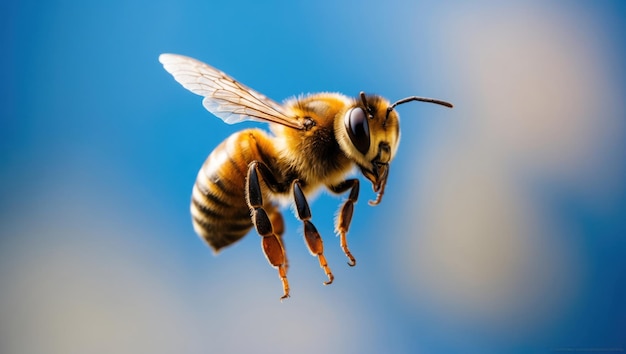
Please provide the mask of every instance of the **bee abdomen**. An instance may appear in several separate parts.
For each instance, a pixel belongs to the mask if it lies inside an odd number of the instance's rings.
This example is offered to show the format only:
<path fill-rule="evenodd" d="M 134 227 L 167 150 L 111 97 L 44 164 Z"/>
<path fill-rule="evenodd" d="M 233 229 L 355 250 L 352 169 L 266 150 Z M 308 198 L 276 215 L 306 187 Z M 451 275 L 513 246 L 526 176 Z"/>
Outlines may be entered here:
<path fill-rule="evenodd" d="M 197 180 L 193 190 L 191 205 L 190 206 L 194 230 L 216 251 L 239 240 L 248 233 L 252 226 L 248 208 L 244 204 L 244 208 L 235 208 L 218 199 L 214 194 L 202 194 L 198 185 L 204 183 Z"/>
<path fill-rule="evenodd" d="M 250 211 L 245 199 L 245 181 L 248 163 L 259 158 L 255 139 L 251 139 L 260 133 L 243 131 L 232 135 L 218 146 L 208 157 L 198 174 L 193 190 L 190 208 L 194 230 L 216 251 L 237 241 L 246 235 L 253 226 L 250 215 Z"/>

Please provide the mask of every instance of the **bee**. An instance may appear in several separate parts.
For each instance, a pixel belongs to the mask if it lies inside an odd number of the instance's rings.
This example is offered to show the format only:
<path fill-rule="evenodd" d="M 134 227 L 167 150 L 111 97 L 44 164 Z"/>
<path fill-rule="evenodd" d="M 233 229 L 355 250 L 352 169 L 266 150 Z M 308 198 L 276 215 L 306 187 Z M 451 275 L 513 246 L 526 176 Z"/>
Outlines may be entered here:
<path fill-rule="evenodd" d="M 297 218 L 302 222 L 305 242 L 311 254 L 316 257 L 327 278 L 325 285 L 331 284 L 334 278 L 324 255 L 323 241 L 313 222 L 307 197 L 323 186 L 335 194 L 349 193 L 340 208 L 335 223 L 341 246 L 350 266 L 357 264 L 347 245 L 347 235 L 359 193 L 360 179 L 346 177 L 357 167 L 370 183 L 377 197 L 368 203 L 375 206 L 381 202 L 389 174 L 389 166 L 397 151 L 400 136 L 399 117 L 394 107 L 412 101 L 430 102 L 452 108 L 452 104 L 436 99 L 413 96 L 391 103 L 383 97 L 362 92 L 354 99 L 338 93 L 317 93 L 289 99 L 280 104 L 242 84 L 223 72 L 192 58 L 174 54 L 161 54 L 159 60 L 167 71 L 186 89 L 203 97 L 203 107 L 226 123 L 232 124 L 248 120 L 269 123 L 271 134 L 261 129 L 245 129 L 231 135 L 212 151 L 200 169 L 193 188 L 190 208 L 194 230 L 216 252 L 238 241 L 254 227 L 261 238 L 262 249 L 270 265 L 277 269 L 282 283 L 283 293 L 281 300 L 289 297 L 290 290 L 287 275 L 288 263 L 283 242 L 284 222 L 278 206 L 281 201 L 293 201 Z"/>

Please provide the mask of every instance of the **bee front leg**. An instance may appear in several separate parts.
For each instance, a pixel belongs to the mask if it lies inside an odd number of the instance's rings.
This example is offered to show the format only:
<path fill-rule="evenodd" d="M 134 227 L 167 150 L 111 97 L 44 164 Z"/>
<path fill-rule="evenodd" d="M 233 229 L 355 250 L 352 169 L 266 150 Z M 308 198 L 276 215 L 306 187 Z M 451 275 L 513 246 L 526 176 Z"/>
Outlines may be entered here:
<path fill-rule="evenodd" d="M 298 180 L 293 181 L 293 189 L 296 208 L 298 218 L 304 223 L 304 234 L 306 242 L 311 254 L 318 257 L 320 266 L 324 271 L 328 278 L 328 281 L 323 283 L 326 285 L 333 283 L 334 277 L 328 265 L 325 257 L 323 253 L 323 242 L 316 228 L 310 220 L 311 218 L 311 212 L 308 203 Z"/>
<path fill-rule="evenodd" d="M 349 179 L 335 186 L 329 186 L 329 189 L 333 192 L 339 194 L 351 189 L 348 199 L 346 200 L 341 208 L 336 221 L 336 230 L 340 237 L 340 244 L 342 249 L 349 260 L 348 265 L 351 266 L 356 266 L 356 261 L 349 250 L 347 244 L 347 237 L 346 237 L 351 221 L 354 209 L 354 205 L 357 201 L 359 193 L 359 179 Z"/>
<path fill-rule="evenodd" d="M 282 282 L 284 292 L 281 301 L 289 296 L 289 286 L 287 278 L 287 262 L 286 253 L 282 243 L 281 236 L 283 226 L 281 217 L 279 221 L 274 215 L 274 221 L 280 223 L 277 225 L 279 233 L 276 233 L 271 220 L 263 206 L 263 200 L 259 172 L 260 171 L 266 183 L 276 183 L 267 166 L 260 162 L 255 161 L 249 164 L 246 182 L 246 200 L 251 212 L 251 219 L 258 233 L 262 238 L 262 247 L 265 255 L 269 263 L 274 267 L 278 269 L 279 276 Z"/>

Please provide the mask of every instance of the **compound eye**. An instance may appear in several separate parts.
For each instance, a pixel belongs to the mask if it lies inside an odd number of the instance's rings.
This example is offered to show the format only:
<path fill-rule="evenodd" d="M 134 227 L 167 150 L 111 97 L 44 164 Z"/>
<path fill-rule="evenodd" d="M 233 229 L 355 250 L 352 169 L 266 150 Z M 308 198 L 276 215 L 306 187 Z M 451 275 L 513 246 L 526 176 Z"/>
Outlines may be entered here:
<path fill-rule="evenodd" d="M 368 121 L 367 115 L 363 109 L 359 107 L 355 107 L 346 113 L 344 120 L 350 139 L 359 152 L 365 155 L 369 149 L 370 145 L 370 139 Z"/>

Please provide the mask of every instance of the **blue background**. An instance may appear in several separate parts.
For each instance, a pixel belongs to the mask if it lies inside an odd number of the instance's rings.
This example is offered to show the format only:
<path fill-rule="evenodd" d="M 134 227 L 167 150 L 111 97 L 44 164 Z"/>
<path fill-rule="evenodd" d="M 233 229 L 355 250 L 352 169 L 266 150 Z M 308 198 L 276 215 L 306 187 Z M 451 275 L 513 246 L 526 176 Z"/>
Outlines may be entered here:
<path fill-rule="evenodd" d="M 0 353 L 270 352 L 275 353 L 484 352 L 609 351 L 626 349 L 625 139 L 626 95 L 626 8 L 621 1 L 479 2 L 365 1 L 356 4 L 325 2 L 97 1 L 5 1 L 1 6 L 0 209 Z M 322 193 L 312 202 L 313 218 L 325 241 L 327 257 L 337 279 L 330 287 L 323 286 L 324 275 L 303 243 L 299 224 L 289 211 L 285 212 L 292 298 L 280 304 L 281 284 L 260 250 L 258 236 L 252 234 L 215 257 L 193 232 L 187 207 L 196 172 L 212 149 L 230 134 L 253 123 L 228 126 L 202 109 L 200 98 L 181 88 L 156 60 L 162 52 L 180 53 L 203 60 L 278 101 L 301 93 L 327 91 L 356 95 L 360 91 L 375 92 L 394 100 L 411 95 L 433 96 L 456 103 L 453 110 L 416 102 L 397 108 L 402 118 L 402 141 L 382 204 L 372 209 L 366 202 L 376 196 L 364 182 L 348 240 L 359 265 L 349 268 L 333 233 L 333 218 L 342 199 Z"/>

